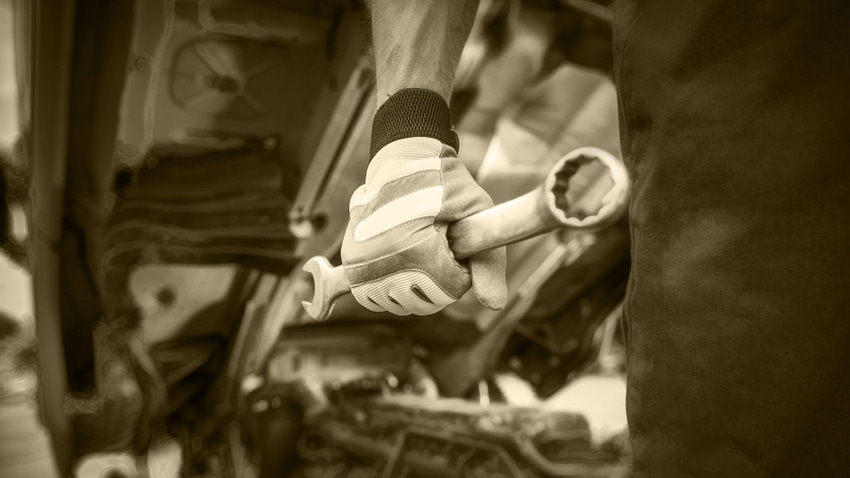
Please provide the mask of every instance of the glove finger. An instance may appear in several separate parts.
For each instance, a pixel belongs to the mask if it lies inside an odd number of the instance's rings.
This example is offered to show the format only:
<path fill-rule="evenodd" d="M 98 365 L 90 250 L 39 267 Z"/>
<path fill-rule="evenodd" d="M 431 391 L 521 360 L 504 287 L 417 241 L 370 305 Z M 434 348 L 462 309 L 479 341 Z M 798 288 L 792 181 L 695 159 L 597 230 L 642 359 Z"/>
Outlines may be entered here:
<path fill-rule="evenodd" d="M 367 292 L 366 288 L 362 287 L 352 287 L 352 294 L 358 303 L 365 308 L 373 312 L 386 312 L 386 310 L 377 303 L 370 299 Z"/>
<path fill-rule="evenodd" d="M 378 294 L 371 294 L 367 297 L 385 309 L 386 311 L 399 316 L 406 316 L 412 314 L 390 295 L 386 293 L 380 293 Z"/>
<path fill-rule="evenodd" d="M 408 311 L 414 315 L 421 316 L 431 315 L 440 311 L 440 310 L 446 306 L 439 306 L 435 304 L 427 302 L 417 296 L 413 292 L 407 291 L 409 292 L 397 295 L 393 294 L 392 297 Z"/>
<path fill-rule="evenodd" d="M 352 289 L 352 293 L 359 304 L 370 311 L 377 312 L 389 312 L 401 316 L 406 316 L 411 314 L 400 305 L 391 300 L 385 291 L 378 290 L 375 288 L 367 288 L 359 287 L 355 289 Z"/>
<path fill-rule="evenodd" d="M 392 276 L 388 276 L 378 281 L 365 284 L 352 288 L 352 293 L 357 301 L 362 305 L 368 309 L 377 312 L 389 312 L 396 315 L 403 316 L 410 315 L 410 311 L 406 310 L 400 303 L 391 298 L 391 291 L 394 282 Z"/>
<path fill-rule="evenodd" d="M 394 298 L 407 310 L 413 314 L 419 316 L 433 315 L 443 309 L 447 305 L 453 301 L 448 295 L 433 293 L 433 289 L 439 289 L 436 284 L 430 283 L 423 286 L 416 283 L 399 284 L 391 290 L 390 294 Z M 430 295 L 425 292 L 427 290 L 432 291 Z"/>
<path fill-rule="evenodd" d="M 438 312 L 455 300 L 444 292 L 429 276 L 419 271 L 404 271 L 393 275 L 389 277 L 388 295 L 392 297 L 403 307 L 412 314 L 420 316 L 431 315 Z"/>
<path fill-rule="evenodd" d="M 507 299 L 506 272 L 506 247 L 501 247 L 493 250 L 477 254 L 468 260 L 472 277 L 473 290 L 481 303 L 492 310 L 500 310 L 505 306 Z"/>

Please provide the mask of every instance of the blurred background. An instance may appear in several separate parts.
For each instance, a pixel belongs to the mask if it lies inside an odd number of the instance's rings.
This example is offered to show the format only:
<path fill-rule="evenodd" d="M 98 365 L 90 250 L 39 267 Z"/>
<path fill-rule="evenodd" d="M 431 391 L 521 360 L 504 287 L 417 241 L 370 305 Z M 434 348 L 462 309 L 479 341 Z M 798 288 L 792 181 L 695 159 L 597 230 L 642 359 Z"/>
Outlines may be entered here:
<path fill-rule="evenodd" d="M 626 217 L 592 231 L 557 231 L 509 247 L 509 305 L 501 312 L 488 311 L 468 295 L 436 316 L 403 321 L 362 310 L 351 298 L 341 299 L 328 322 L 313 323 L 299 304 L 312 293 L 311 279 L 300 268 L 312 255 L 325 255 L 336 265 L 349 196 L 365 177 L 375 90 L 364 5 L 356 1 L 46 1 L 0 0 L 0 164 L 3 205 L 0 263 L 0 477 L 215 476 L 625 476 L 629 457 L 620 310 L 629 270 Z M 604 2 L 483 0 L 459 66 L 452 106 L 463 162 L 498 204 L 535 189 L 562 155 L 590 145 L 619 158 L 616 95 L 611 77 L 610 12 Z M 612 184 L 604 168 L 593 162 L 571 176 L 567 197 L 578 215 L 594 213 L 605 202 Z"/>

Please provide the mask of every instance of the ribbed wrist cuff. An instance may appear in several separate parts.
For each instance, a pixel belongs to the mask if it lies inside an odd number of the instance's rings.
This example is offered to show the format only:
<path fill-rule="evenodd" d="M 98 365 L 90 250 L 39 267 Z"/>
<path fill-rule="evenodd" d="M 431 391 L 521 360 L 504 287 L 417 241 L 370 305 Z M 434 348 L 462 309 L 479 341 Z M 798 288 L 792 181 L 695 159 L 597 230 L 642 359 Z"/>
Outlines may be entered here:
<path fill-rule="evenodd" d="M 452 130 L 450 110 L 444 99 L 438 94 L 430 90 L 424 89 L 412 88 L 401 90 L 389 98 L 376 112 L 373 123 L 370 153 L 370 158 L 374 157 L 381 148 L 396 140 L 413 137 L 427 137 L 437 139 L 458 151 L 459 145 L 457 134 Z"/>

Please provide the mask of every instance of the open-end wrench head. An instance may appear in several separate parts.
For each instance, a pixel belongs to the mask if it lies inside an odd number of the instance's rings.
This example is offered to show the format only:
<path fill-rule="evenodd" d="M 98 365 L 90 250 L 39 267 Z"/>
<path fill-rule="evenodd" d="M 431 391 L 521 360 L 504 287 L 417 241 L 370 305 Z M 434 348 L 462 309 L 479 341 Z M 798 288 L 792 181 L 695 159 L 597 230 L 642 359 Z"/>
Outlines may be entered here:
<path fill-rule="evenodd" d="M 302 268 L 303 271 L 312 274 L 314 287 L 312 301 L 302 301 L 302 304 L 308 314 L 314 319 L 319 321 L 324 320 L 330 315 L 333 309 L 333 300 L 336 298 L 329 289 L 330 284 L 328 278 L 333 275 L 334 269 L 326 258 L 319 256 L 315 256 L 308 260 Z"/>

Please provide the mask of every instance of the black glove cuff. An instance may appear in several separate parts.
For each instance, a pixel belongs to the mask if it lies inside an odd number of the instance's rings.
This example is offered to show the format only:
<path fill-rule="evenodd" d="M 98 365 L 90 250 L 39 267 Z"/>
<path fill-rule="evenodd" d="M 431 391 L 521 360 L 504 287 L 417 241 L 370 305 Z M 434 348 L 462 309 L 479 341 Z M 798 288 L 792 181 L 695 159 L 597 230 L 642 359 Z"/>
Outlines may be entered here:
<path fill-rule="evenodd" d="M 457 134 L 452 130 L 450 110 L 444 99 L 439 94 L 427 89 L 412 88 L 401 90 L 389 98 L 376 112 L 373 123 L 370 153 L 370 158 L 374 157 L 381 148 L 396 140 L 413 137 L 428 137 L 436 139 L 458 151 L 459 143 Z"/>

